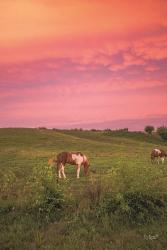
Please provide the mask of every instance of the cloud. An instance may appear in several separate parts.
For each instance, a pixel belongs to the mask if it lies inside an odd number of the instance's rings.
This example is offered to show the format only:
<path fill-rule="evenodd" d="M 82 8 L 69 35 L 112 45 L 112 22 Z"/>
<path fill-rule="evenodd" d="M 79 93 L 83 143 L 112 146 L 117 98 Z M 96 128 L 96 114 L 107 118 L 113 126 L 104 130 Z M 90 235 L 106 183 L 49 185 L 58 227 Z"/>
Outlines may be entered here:
<path fill-rule="evenodd" d="M 137 51 L 152 57 L 165 55 L 161 48 L 165 46 L 167 25 L 166 14 L 167 5 L 165 1 L 153 1 L 149 0 L 140 2 L 131 0 L 121 1 L 92 1 L 90 2 L 81 0 L 69 2 L 67 1 L 40 1 L 16 0 L 14 1 L 3 1 L 0 3 L 1 21 L 0 19 L 1 30 L 0 39 L 1 47 L 0 51 L 1 57 L 0 61 L 4 63 L 20 61 L 25 61 L 50 57 L 82 57 L 86 54 L 85 58 L 91 53 L 95 54 L 100 51 L 104 51 L 109 50 L 106 53 L 112 52 L 114 55 L 114 50 L 118 50 L 126 46 L 136 46 Z M 135 45 L 132 44 L 134 41 Z"/>
<path fill-rule="evenodd" d="M 135 117 L 157 113 L 161 114 L 165 112 L 165 108 L 167 104 L 166 97 L 167 73 L 166 69 L 167 65 L 167 24 L 166 13 L 167 3 L 163 1 L 134 1 L 130 0 L 122 1 L 79 0 L 65 1 L 26 0 L 13 2 L 9 0 L 0 3 L 1 18 L 0 23 L 2 27 L 0 38 L 1 45 L 0 50 L 0 110 L 4 123 L 10 115 L 10 121 L 23 120 L 31 125 L 31 120 L 40 121 L 47 120 L 48 124 L 56 120 L 62 123 L 72 121 L 105 121 L 110 117 L 117 119 Z"/>

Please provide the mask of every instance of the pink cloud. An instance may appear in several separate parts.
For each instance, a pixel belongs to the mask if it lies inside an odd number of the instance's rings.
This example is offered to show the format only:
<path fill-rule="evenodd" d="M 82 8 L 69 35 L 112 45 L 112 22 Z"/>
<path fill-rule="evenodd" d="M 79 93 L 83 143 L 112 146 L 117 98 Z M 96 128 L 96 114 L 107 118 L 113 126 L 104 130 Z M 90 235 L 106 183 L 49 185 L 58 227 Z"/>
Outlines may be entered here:
<path fill-rule="evenodd" d="M 124 87 L 113 85 L 108 82 L 104 84 L 97 83 L 92 85 L 85 83 L 78 87 L 77 83 L 71 84 L 69 89 L 69 84 L 53 86 L 37 87 L 32 89 L 26 88 L 14 91 L 13 92 L 13 101 L 11 98 L 6 103 L 2 100 L 1 106 L 3 109 L 1 116 L 4 121 L 9 117 L 14 119 L 15 121 L 24 120 L 37 126 L 41 122 L 44 124 L 68 124 L 72 120 L 76 122 L 80 121 L 82 124 L 84 121 L 97 122 L 100 120 L 107 121 L 107 120 L 129 118 L 133 116 L 135 118 L 150 114 L 154 115 L 154 113 L 164 114 L 166 111 L 166 92 L 163 90 L 161 91 L 162 86 L 151 85 L 146 89 L 144 84 L 136 83 L 136 87 L 132 84 L 128 84 Z M 152 87 L 156 87 L 155 91 L 151 92 Z M 158 110 L 160 106 L 162 110 Z"/>
<path fill-rule="evenodd" d="M 27 125 L 43 123 L 48 124 L 68 124 L 79 121 L 82 123 L 86 121 L 95 122 L 111 120 L 141 117 L 145 115 L 164 114 L 167 103 L 166 92 L 167 80 L 167 37 L 166 32 L 167 28 L 166 9 L 167 5 L 165 1 L 133 1 L 129 0 L 125 1 L 94 0 L 90 2 L 86 0 L 59 1 L 38 1 L 16 0 L 15 4 L 8 0 L 0 4 L 1 18 L 0 23 L 3 29 L 0 35 L 0 76 L 0 112 L 2 119 L 2 125 L 22 124 Z"/>

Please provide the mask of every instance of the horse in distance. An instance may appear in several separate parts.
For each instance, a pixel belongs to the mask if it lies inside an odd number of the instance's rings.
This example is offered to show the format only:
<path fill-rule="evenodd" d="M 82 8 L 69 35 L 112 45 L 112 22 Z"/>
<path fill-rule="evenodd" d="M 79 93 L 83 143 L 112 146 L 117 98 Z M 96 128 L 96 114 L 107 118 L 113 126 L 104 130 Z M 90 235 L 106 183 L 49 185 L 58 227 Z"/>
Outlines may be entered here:
<path fill-rule="evenodd" d="M 156 148 L 152 150 L 151 155 L 151 161 L 152 163 L 157 162 L 159 164 L 161 160 L 162 165 L 164 163 L 165 159 L 166 156 L 167 158 L 167 154 L 164 150 Z"/>

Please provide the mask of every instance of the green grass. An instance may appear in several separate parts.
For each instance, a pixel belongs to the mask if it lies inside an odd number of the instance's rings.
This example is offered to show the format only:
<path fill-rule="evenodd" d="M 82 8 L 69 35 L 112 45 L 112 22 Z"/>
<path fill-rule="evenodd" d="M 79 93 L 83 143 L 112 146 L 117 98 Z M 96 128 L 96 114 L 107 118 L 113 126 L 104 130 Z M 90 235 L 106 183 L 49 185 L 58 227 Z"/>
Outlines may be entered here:
<path fill-rule="evenodd" d="M 155 147 L 160 147 L 167 151 L 167 144 L 158 138 L 148 136 L 142 133 L 125 133 L 127 134 L 111 133 L 107 134 L 101 131 L 66 131 L 10 128 L 8 129 L 0 129 L 0 221 L 0 249 L 75 249 L 129 249 L 166 249 L 167 241 L 167 236 L 166 215 L 164 211 L 164 217 L 148 223 L 130 223 L 124 216 L 122 220 L 121 214 L 108 214 L 105 210 L 103 205 L 107 195 L 111 195 L 117 198 L 122 197 L 127 193 L 140 193 L 159 197 L 167 194 L 167 161 L 162 165 L 151 164 L 150 159 L 150 151 Z M 67 165 L 65 169 L 67 180 L 61 180 L 57 185 L 56 173 L 55 169 L 48 166 L 48 159 L 60 152 L 67 151 L 81 151 L 89 157 L 91 164 L 89 177 L 85 177 L 82 170 L 80 180 L 76 179 L 76 170 L 74 166 Z M 125 211 L 127 206 L 122 200 L 120 211 Z"/>

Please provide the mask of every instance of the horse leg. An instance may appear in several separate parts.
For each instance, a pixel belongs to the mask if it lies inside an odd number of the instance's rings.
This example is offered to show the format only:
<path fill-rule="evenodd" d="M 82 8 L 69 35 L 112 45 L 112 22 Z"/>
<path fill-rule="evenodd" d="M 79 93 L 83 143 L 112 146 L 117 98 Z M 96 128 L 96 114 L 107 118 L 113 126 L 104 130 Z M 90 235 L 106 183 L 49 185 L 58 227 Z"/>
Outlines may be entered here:
<path fill-rule="evenodd" d="M 58 164 L 58 177 L 61 178 L 62 165 L 62 163 Z"/>
<path fill-rule="evenodd" d="M 165 158 L 163 157 L 161 157 L 161 161 L 163 165 L 164 164 Z"/>
<path fill-rule="evenodd" d="M 77 178 L 81 177 L 80 176 L 80 164 L 78 164 L 77 167 Z"/>
<path fill-rule="evenodd" d="M 66 176 L 64 170 L 64 165 L 62 163 L 61 172 L 65 180 Z"/>

